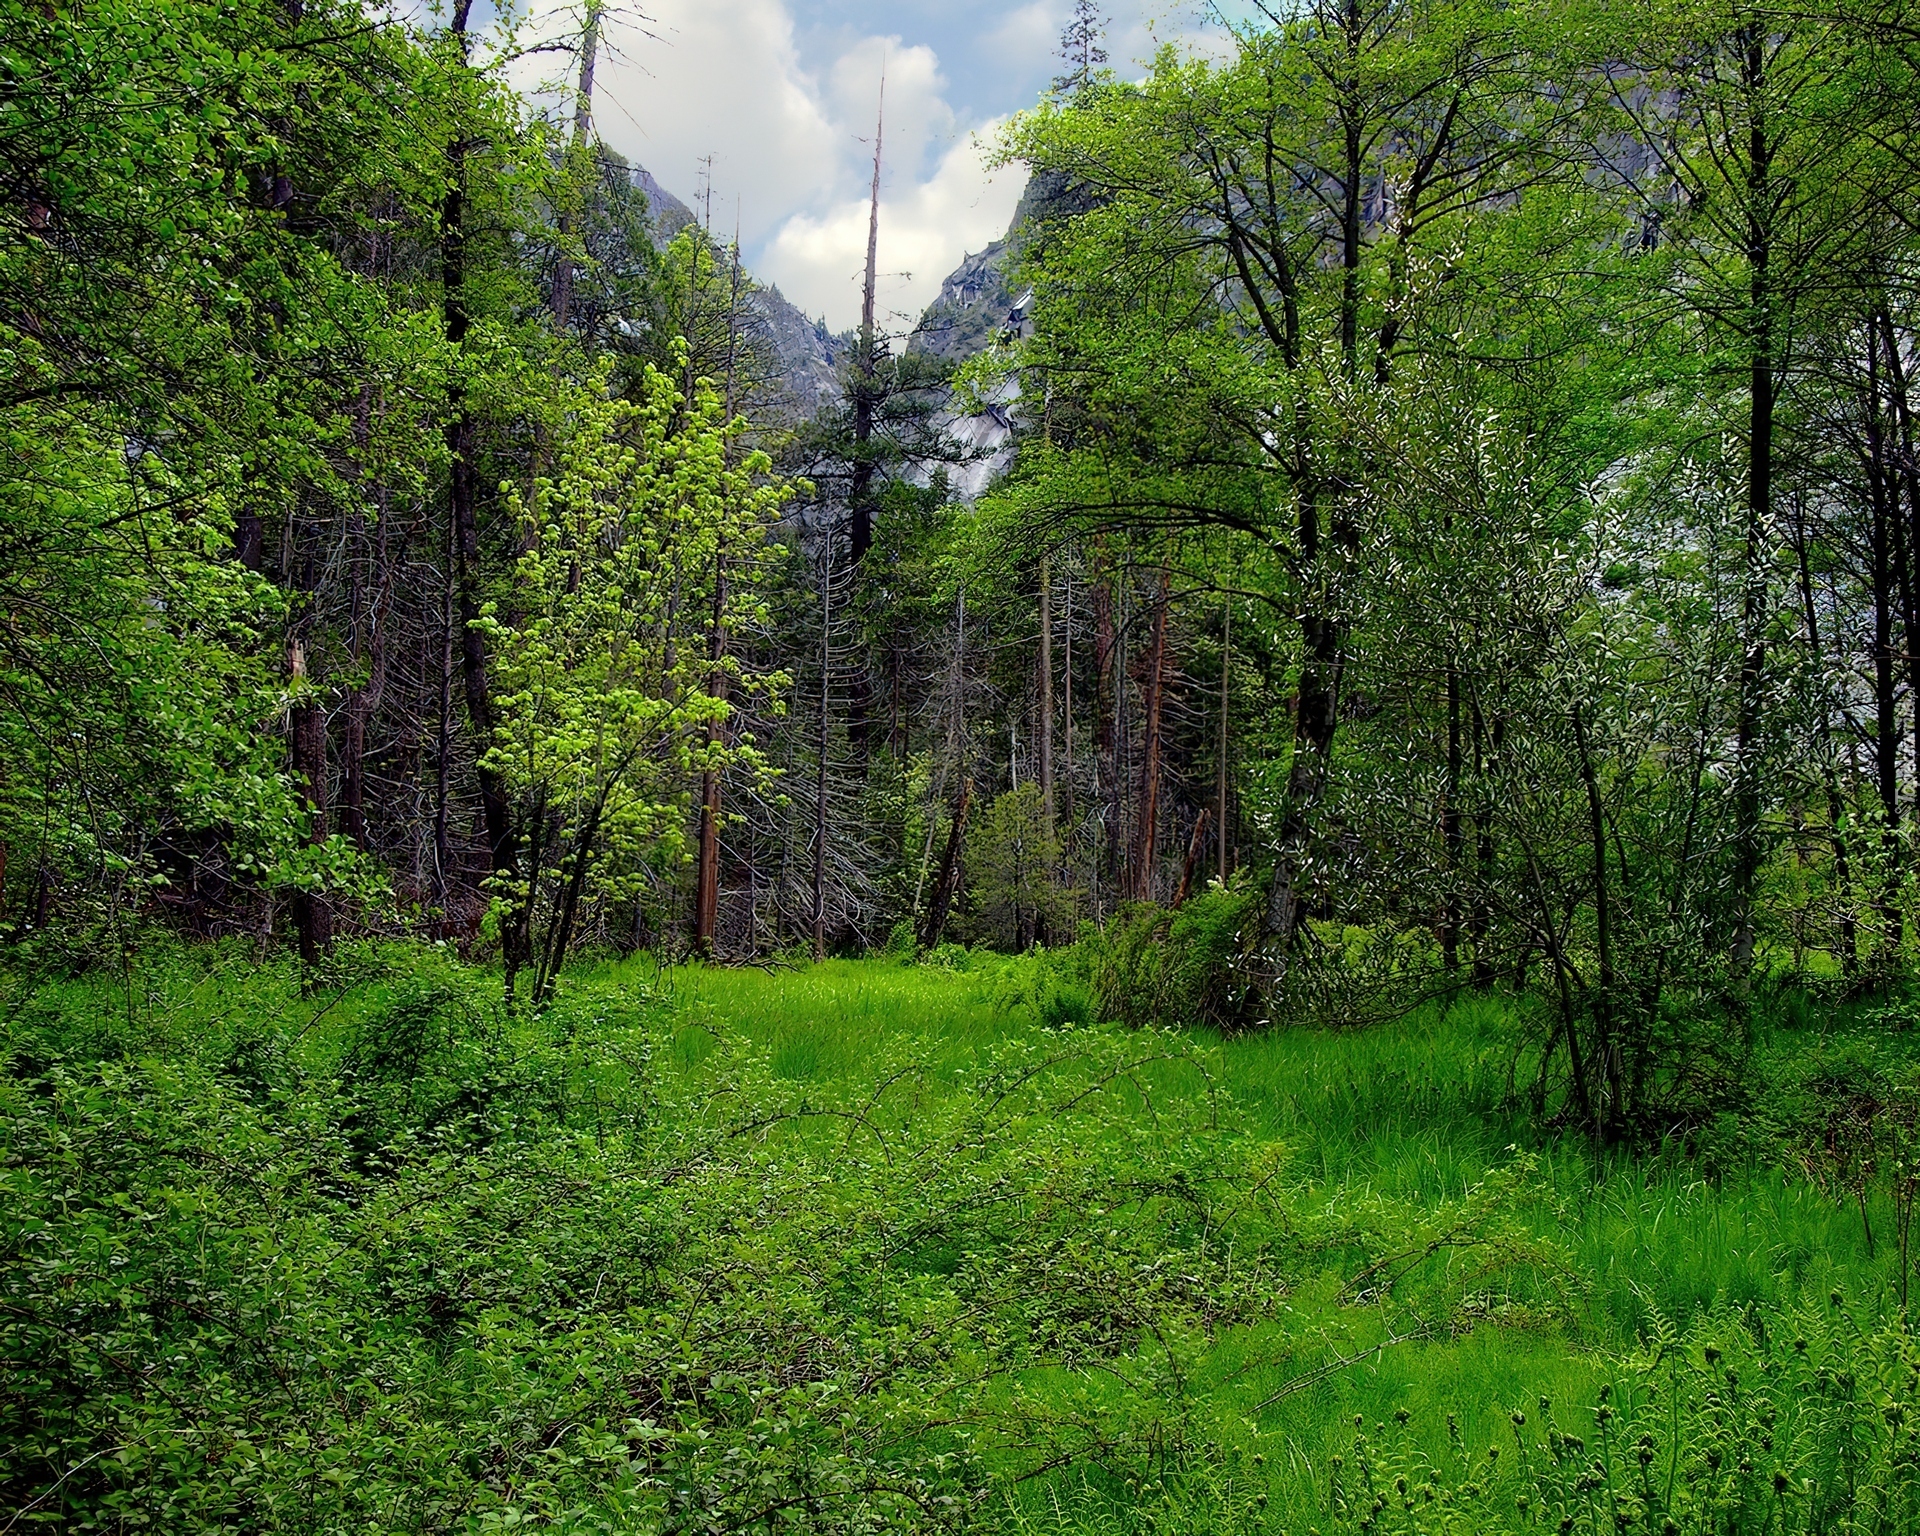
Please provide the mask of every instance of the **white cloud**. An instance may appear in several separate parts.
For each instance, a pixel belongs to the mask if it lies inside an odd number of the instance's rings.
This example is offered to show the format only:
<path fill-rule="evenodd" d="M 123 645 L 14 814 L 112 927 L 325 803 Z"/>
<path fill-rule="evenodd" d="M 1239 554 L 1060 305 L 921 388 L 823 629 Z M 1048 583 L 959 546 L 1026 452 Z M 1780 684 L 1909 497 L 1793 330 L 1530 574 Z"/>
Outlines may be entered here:
<path fill-rule="evenodd" d="M 796 208 L 837 184 L 845 161 L 846 138 L 817 82 L 803 69 L 794 42 L 792 17 L 782 0 L 650 0 L 650 37 L 631 21 L 609 27 L 609 48 L 597 71 L 595 125 L 603 141 L 649 169 L 666 187 L 693 203 L 711 155 L 715 225 L 727 229 L 738 207 L 743 237 L 750 247 Z"/>
<path fill-rule="evenodd" d="M 882 69 L 886 76 L 880 296 L 883 311 L 916 314 L 963 256 L 1003 234 L 1021 187 L 1018 172 L 988 177 L 969 133 L 946 99 L 947 84 L 934 49 L 891 35 L 852 39 L 821 71 L 808 70 L 797 46 L 789 0 L 648 0 L 646 25 L 610 17 L 596 78 L 595 125 L 601 138 L 691 204 L 696 202 L 711 160 L 714 226 L 730 234 L 736 215 L 751 266 L 806 310 L 840 330 L 857 322 L 875 113 Z M 556 6 L 541 31 L 560 37 L 579 24 Z M 558 73 L 557 55 L 548 52 L 527 68 L 522 88 L 535 88 L 534 70 Z"/>
<path fill-rule="evenodd" d="M 1004 234 L 1022 186 L 1018 168 L 988 176 L 971 133 L 990 134 L 997 124 L 961 121 L 948 99 L 949 84 L 934 48 L 893 35 L 843 36 L 835 54 L 811 69 L 796 37 L 795 0 L 646 0 L 646 24 L 610 6 L 597 74 L 595 125 L 602 138 L 692 205 L 698 200 L 710 156 L 715 231 L 730 234 L 737 216 L 751 267 L 838 330 L 857 322 L 876 99 L 883 66 L 886 74 L 886 141 L 880 249 L 881 308 L 913 319 L 964 254 Z M 1027 0 L 1007 6 L 983 43 L 1012 76 L 1041 81 L 1053 71 L 1052 55 L 1072 0 Z M 1113 0 L 1120 15 L 1107 43 L 1123 74 L 1154 51 L 1154 26 L 1137 0 Z M 553 39 L 578 30 L 581 0 L 534 0 L 545 19 L 536 30 Z M 566 69 L 565 54 L 540 53 L 515 72 L 524 89 Z M 1175 17 L 1196 0 L 1161 0 Z"/>
<path fill-rule="evenodd" d="M 1008 13 L 990 35 L 990 46 L 1000 56 L 1020 60 L 1050 59 L 1055 51 L 1070 5 L 1063 0 L 1033 0 Z"/>
<path fill-rule="evenodd" d="M 896 329 L 915 320 L 965 253 L 979 250 L 1006 232 L 1025 181 L 1018 167 L 989 173 L 980 146 L 970 138 L 951 146 L 929 178 L 883 193 L 880 211 L 878 306 L 884 324 Z M 844 328 L 857 322 L 868 224 L 868 201 L 856 194 L 821 212 L 800 212 L 788 220 L 767 244 L 759 269 L 807 313 L 825 315 L 831 327 Z M 991 137 L 997 122 L 982 126 L 981 139 Z"/>

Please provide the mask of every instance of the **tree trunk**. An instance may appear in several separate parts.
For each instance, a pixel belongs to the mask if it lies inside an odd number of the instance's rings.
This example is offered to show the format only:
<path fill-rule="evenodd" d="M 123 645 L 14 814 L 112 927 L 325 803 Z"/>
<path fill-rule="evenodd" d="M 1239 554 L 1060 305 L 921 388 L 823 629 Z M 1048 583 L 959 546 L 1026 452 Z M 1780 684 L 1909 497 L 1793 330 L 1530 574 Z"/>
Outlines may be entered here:
<path fill-rule="evenodd" d="M 1050 561 L 1043 558 L 1040 565 L 1039 588 L 1040 650 L 1039 708 L 1040 717 L 1037 735 L 1037 763 L 1042 802 L 1043 822 L 1048 839 L 1052 839 L 1055 829 L 1055 791 L 1053 752 L 1054 718 L 1053 695 L 1053 662 Z"/>
<path fill-rule="evenodd" d="M 1229 774 L 1229 688 L 1231 653 L 1231 603 L 1223 609 L 1223 629 L 1219 703 L 1215 820 L 1216 826 L 1217 877 L 1224 890 L 1229 874 L 1229 848 L 1227 810 Z"/>
<path fill-rule="evenodd" d="M 304 793 L 310 818 L 308 841 L 313 847 L 324 843 L 328 836 L 327 736 L 325 710 L 306 689 L 307 669 L 304 647 L 297 638 L 288 643 L 288 675 L 296 698 L 290 717 L 292 767 Z M 312 966 L 332 942 L 331 908 L 325 893 L 302 888 L 293 898 L 292 911 L 303 962 Z"/>
<path fill-rule="evenodd" d="M 477 516 L 477 427 L 457 364 L 445 436 L 450 456 L 449 518 L 453 581 L 459 624 L 459 644 L 466 711 L 475 742 L 476 767 L 493 874 L 510 877 L 516 860 L 509 794 L 500 773 L 483 762 L 492 744 L 494 724 L 484 636 L 478 628 L 482 598 Z M 441 210 L 440 242 L 444 335 L 455 352 L 462 352 L 472 322 L 466 303 L 467 253 L 465 218 L 468 142 L 460 137 L 448 145 L 449 175 Z M 456 0 L 452 26 L 465 67 L 471 0 Z M 509 936 L 505 942 L 509 993 L 515 970 L 526 958 L 523 940 Z M 526 924 L 509 920 L 502 934 L 524 934 Z"/>
<path fill-rule="evenodd" d="M 966 826 L 973 789 L 971 774 L 963 774 L 959 792 L 953 811 L 949 834 L 932 892 L 926 922 L 921 937 L 922 947 L 929 949 L 937 947 L 940 942 L 961 877 Z"/>
<path fill-rule="evenodd" d="M 695 915 L 695 950 L 704 958 L 713 958 L 717 926 L 719 879 L 719 830 L 721 811 L 721 777 L 718 765 L 710 763 L 703 773 Z M 726 553 L 723 541 L 715 556 L 715 587 L 712 611 L 709 693 L 724 702 L 728 681 L 722 664 L 726 654 L 725 610 L 727 595 Z M 710 755 L 718 753 L 723 732 L 720 720 L 708 722 L 707 743 Z"/>
<path fill-rule="evenodd" d="M 1205 838 L 1212 812 L 1203 809 L 1195 821 L 1190 838 L 1180 882 L 1172 906 L 1176 910 L 1182 906 L 1189 895 L 1200 852 L 1204 846 Z"/>
<path fill-rule="evenodd" d="M 1587 798 L 1596 923 L 1597 985 L 1594 1002 L 1594 1069 L 1600 1079 L 1593 1087 L 1605 1089 L 1605 1098 L 1593 1097 L 1593 1131 L 1597 1138 L 1618 1128 L 1628 1107 L 1622 1099 L 1618 1048 L 1613 1028 L 1616 981 L 1611 931 L 1611 900 L 1607 864 L 1607 841 L 1603 806 L 1580 706 L 1576 703 L 1572 717 L 1582 783 Z M 1570 1036 L 1576 1031 L 1576 1022 L 1569 1018 Z"/>
<path fill-rule="evenodd" d="M 1459 805 L 1460 785 L 1463 763 L 1460 680 L 1457 668 L 1450 659 L 1445 678 L 1447 729 L 1447 768 L 1441 808 L 1442 835 L 1446 864 L 1446 883 L 1442 922 L 1443 967 L 1450 978 L 1459 970 L 1460 899 L 1459 894 L 1463 874 L 1464 840 Z"/>
<path fill-rule="evenodd" d="M 1845 829 L 1845 807 L 1839 784 L 1830 714 L 1826 699 L 1821 699 L 1817 730 L 1822 760 L 1822 775 L 1830 822 L 1830 837 L 1835 859 L 1835 882 L 1839 890 L 1838 923 L 1843 977 L 1852 978 L 1858 967 L 1858 934 L 1851 903 L 1852 889 L 1849 845 Z M 1807 627 L 1809 652 L 1816 672 L 1823 668 L 1823 653 L 1803 524 L 1795 520 L 1795 548 L 1804 619 Z"/>
<path fill-rule="evenodd" d="M 1733 961 L 1736 978 L 1743 987 L 1752 970 L 1755 944 L 1753 902 L 1761 859 L 1761 804 L 1760 765 L 1767 596 L 1765 542 L 1771 517 L 1775 391 L 1771 273 L 1771 151 L 1763 116 L 1756 106 L 1751 113 L 1746 165 L 1746 209 L 1750 307 L 1746 327 L 1750 380 L 1747 508 L 1736 751 L 1735 917 Z M 1751 101 L 1765 92 L 1766 39 L 1757 28 L 1750 28 L 1742 77 Z"/>
<path fill-rule="evenodd" d="M 1094 622 L 1096 783 L 1097 809 L 1102 828 L 1102 845 L 1095 869 L 1096 887 L 1103 875 L 1111 880 L 1117 867 L 1119 794 L 1115 732 L 1115 652 L 1114 591 L 1112 569 L 1103 547 L 1096 543 L 1092 601 Z"/>
<path fill-rule="evenodd" d="M 585 189 L 577 183 L 581 168 L 577 164 L 568 166 L 555 219 L 559 251 L 552 294 L 551 311 L 556 332 L 564 333 L 569 323 L 576 268 L 567 245 L 575 230 L 574 198 L 583 197 Z M 575 160 L 589 152 L 592 133 L 592 104 L 601 15 L 600 0 L 588 0 L 579 58 L 571 152 Z"/>
<path fill-rule="evenodd" d="M 831 612 L 830 590 L 831 570 L 831 545 L 829 541 L 822 566 L 821 587 L 822 619 L 821 659 L 814 828 L 811 917 L 813 954 L 816 962 L 825 959 L 826 941 L 826 869 L 828 826 L 828 800 L 827 793 L 831 659 L 830 634 Z"/>
<path fill-rule="evenodd" d="M 1887 963 L 1894 963 L 1901 944 L 1903 919 L 1898 900 L 1900 855 L 1900 805 L 1898 788 L 1899 724 L 1896 695 L 1897 677 L 1894 638 L 1896 583 L 1893 558 L 1897 501 L 1884 462 L 1884 435 L 1880 418 L 1878 334 L 1868 331 L 1868 387 L 1864 422 L 1868 451 L 1866 468 L 1871 516 L 1871 559 L 1875 725 L 1874 758 L 1882 821 L 1880 841 L 1883 861 L 1878 904 Z"/>
<path fill-rule="evenodd" d="M 1131 883 L 1133 898 L 1138 901 L 1152 901 L 1162 742 L 1161 728 L 1165 675 L 1167 613 L 1169 602 L 1169 577 L 1163 569 L 1154 605 L 1147 673 L 1145 681 L 1143 759 L 1139 814 Z"/>

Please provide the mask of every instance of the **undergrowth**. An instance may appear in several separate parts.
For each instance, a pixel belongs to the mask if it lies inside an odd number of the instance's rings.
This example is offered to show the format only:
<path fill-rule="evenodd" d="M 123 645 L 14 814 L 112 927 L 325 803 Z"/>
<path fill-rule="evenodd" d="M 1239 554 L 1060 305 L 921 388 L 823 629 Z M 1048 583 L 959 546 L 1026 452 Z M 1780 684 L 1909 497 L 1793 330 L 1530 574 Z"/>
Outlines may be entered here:
<path fill-rule="evenodd" d="M 345 950 L 321 986 L 235 950 L 157 950 L 124 972 L 7 986 L 0 1123 L 0 1511 L 23 1530 L 696 1532 L 754 1530 L 1601 1530 L 1600 1515 L 1692 1530 L 1910 1531 L 1912 1357 L 1885 1242 L 1870 1256 L 1853 1208 L 1767 1159 L 1705 1183 L 1684 1162 L 1609 1165 L 1528 1135 L 1509 1103 L 1499 1005 L 1473 1003 L 1358 1036 L 1132 1031 L 1091 1024 L 1074 956 L 836 964 L 783 973 L 605 967 L 536 1017 L 502 1014 L 496 980 L 430 950 Z M 1653 1504 L 1635 1460 L 1643 1433 L 1676 1469 Z M 1779 1470 L 1791 1489 L 1755 1503 Z"/>

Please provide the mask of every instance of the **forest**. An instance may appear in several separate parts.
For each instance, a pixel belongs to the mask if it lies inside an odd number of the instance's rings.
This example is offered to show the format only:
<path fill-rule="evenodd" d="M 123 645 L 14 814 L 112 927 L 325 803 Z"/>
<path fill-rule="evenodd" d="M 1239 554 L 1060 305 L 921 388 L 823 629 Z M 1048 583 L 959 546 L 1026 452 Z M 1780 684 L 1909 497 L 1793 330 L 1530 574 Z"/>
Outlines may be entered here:
<path fill-rule="evenodd" d="M 1026 185 L 1012 227 L 915 320 L 882 313 L 884 116 L 875 132 L 861 323 L 837 334 L 758 280 L 707 189 L 687 205 L 602 141 L 605 0 L 547 14 L 332 0 L 0 0 L 0 1532 L 329 1532 L 1653 1533 L 1920 1535 L 1920 429 L 1920 8 L 1898 0 L 1268 0 L 1211 9 L 1207 41 L 1114 61 L 1095 0 L 1066 15 L 1051 89 L 981 148 Z"/>

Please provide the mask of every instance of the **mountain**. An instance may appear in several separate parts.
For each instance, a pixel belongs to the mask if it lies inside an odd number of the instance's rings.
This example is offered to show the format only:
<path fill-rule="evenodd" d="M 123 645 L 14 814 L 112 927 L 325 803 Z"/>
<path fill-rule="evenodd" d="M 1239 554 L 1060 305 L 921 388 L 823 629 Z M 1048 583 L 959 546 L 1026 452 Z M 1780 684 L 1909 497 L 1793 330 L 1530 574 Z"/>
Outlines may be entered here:
<path fill-rule="evenodd" d="M 1029 184 L 1006 236 L 963 258 L 906 341 L 909 349 L 957 364 L 983 351 L 1000 335 L 1021 329 L 1032 294 L 1011 292 L 1008 275 L 1017 255 L 1020 232 L 1030 218 L 1044 213 L 1052 200 L 1037 184 Z M 771 285 L 757 289 L 752 299 L 778 363 L 784 414 L 803 421 L 843 398 L 841 371 L 854 343 L 852 333 L 830 333 L 822 320 L 811 319 Z M 971 501 L 1012 461 L 1012 410 L 1018 397 L 1017 385 L 1009 385 L 979 413 L 945 413 L 943 423 L 967 450 L 968 461 L 952 478 L 961 497 Z M 634 185 L 647 196 L 657 244 L 663 245 L 696 220 L 695 212 L 640 164 L 629 168 Z"/>
<path fill-rule="evenodd" d="M 852 344 L 851 335 L 833 335 L 822 321 L 809 318 L 773 285 L 756 289 L 750 300 L 765 328 L 765 334 L 778 361 L 781 400 L 777 413 L 804 420 L 841 398 L 840 367 Z M 642 164 L 629 167 L 633 185 L 647 196 L 656 243 L 663 246 L 697 218 L 691 208 L 659 182 Z"/>

